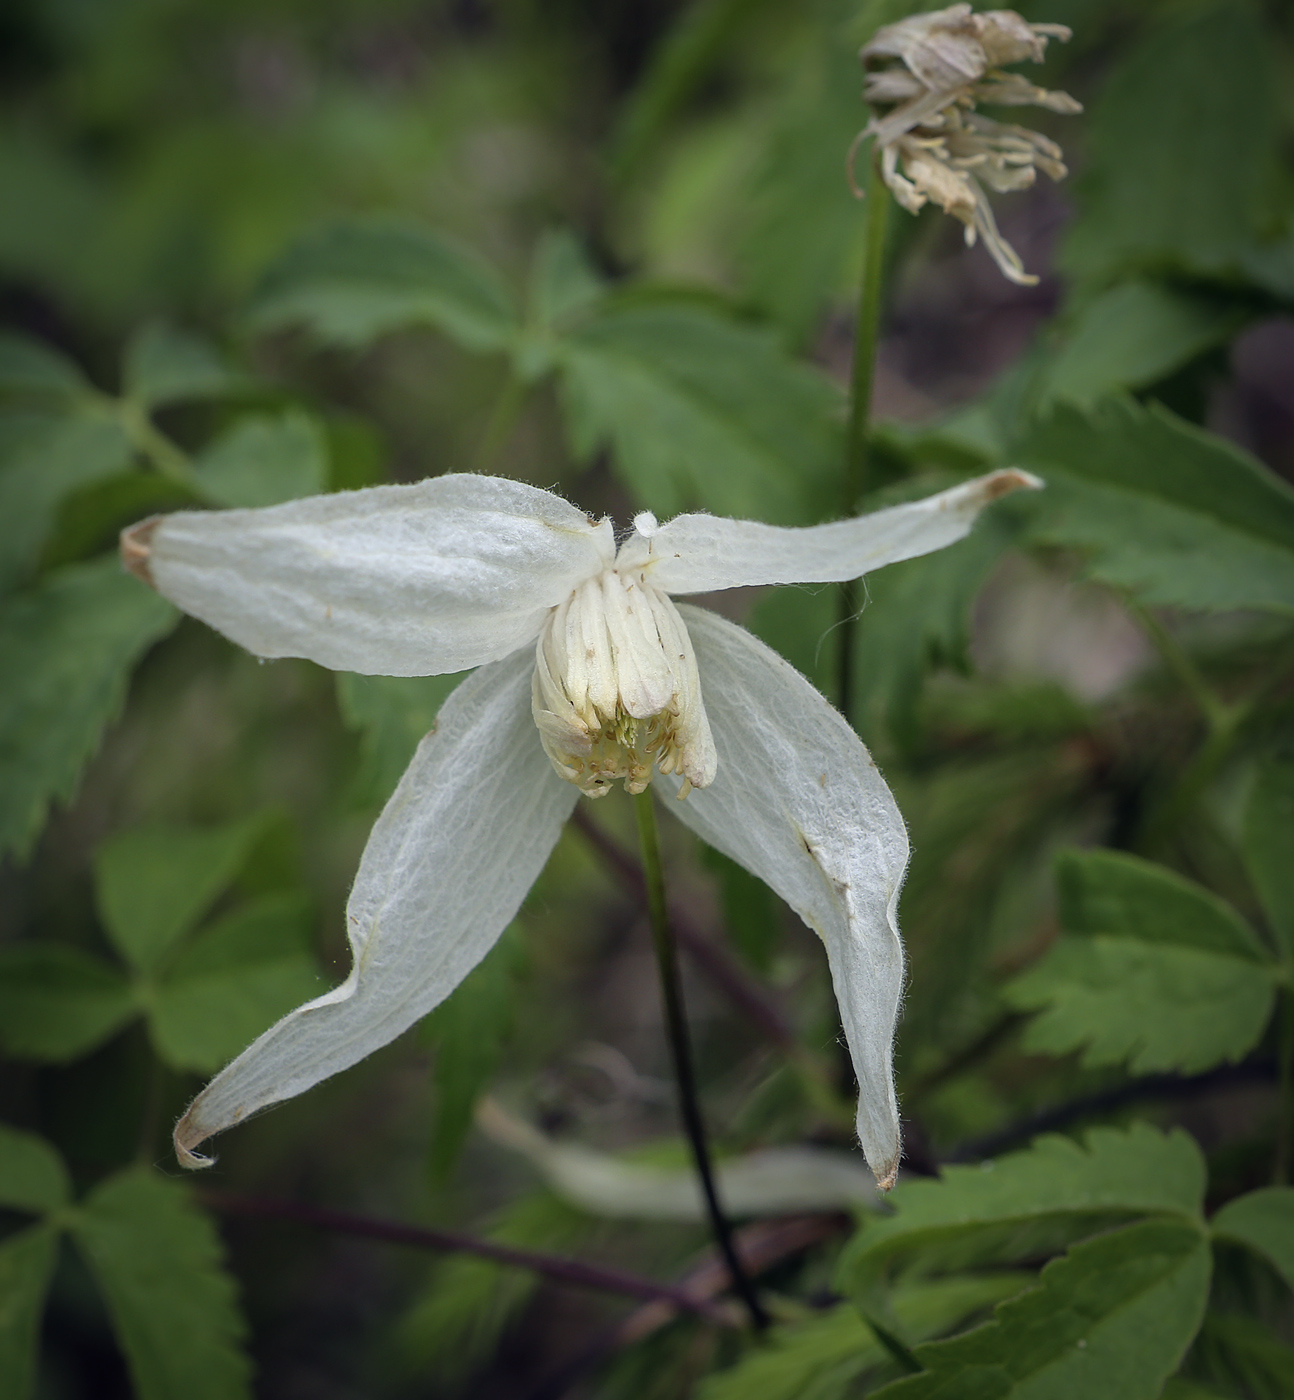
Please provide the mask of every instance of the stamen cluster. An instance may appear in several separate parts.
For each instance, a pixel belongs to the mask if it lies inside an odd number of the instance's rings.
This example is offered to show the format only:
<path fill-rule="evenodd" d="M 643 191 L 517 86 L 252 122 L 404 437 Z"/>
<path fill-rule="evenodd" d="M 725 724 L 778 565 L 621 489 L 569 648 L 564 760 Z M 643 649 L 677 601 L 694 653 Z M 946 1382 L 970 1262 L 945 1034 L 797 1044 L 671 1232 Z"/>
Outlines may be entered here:
<path fill-rule="evenodd" d="M 627 574 L 610 569 L 580 585 L 566 601 L 554 608 L 537 643 L 531 706 L 544 749 L 558 772 L 592 798 L 606 794 L 616 780 L 623 780 L 629 793 L 643 792 L 655 772 L 683 774 L 680 796 L 713 780 L 717 761 L 702 698 L 696 660 L 686 626 L 669 597 L 649 583 L 643 570 Z"/>
<path fill-rule="evenodd" d="M 1023 286 L 1037 283 L 999 231 L 983 185 L 1000 192 L 1029 188 L 1039 169 L 1056 181 L 1067 174 L 1060 147 L 1036 131 L 984 117 L 976 109 L 980 102 L 1003 105 L 1036 105 L 1069 115 L 1082 109 L 1070 95 L 1040 88 L 1019 75 L 1002 71 L 1001 65 L 1025 60 L 1042 61 L 1049 38 L 1068 40 L 1072 31 L 1060 24 L 1030 24 L 1012 10 L 975 13 L 965 2 L 943 10 L 917 15 L 881 29 L 859 53 L 867 71 L 863 95 L 874 107 L 890 109 L 874 116 L 859 138 L 874 137 L 884 181 L 904 208 L 915 214 L 930 200 L 964 224 L 967 244 L 981 237 L 1005 277 Z"/>

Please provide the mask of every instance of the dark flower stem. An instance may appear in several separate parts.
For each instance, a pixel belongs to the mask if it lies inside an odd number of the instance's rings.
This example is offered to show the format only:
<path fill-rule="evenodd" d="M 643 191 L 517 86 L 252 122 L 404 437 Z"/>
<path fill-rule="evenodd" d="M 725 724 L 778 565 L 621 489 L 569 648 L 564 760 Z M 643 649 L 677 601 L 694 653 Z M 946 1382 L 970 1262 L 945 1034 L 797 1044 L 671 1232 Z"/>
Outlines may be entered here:
<path fill-rule="evenodd" d="M 196 1196 L 203 1205 L 221 1214 L 284 1221 L 394 1244 L 439 1251 L 469 1253 L 503 1265 L 526 1269 L 563 1284 L 655 1302 L 696 1315 L 719 1326 L 732 1326 L 731 1318 L 710 1298 L 699 1296 L 683 1286 L 659 1282 L 626 1271 L 513 1246 L 459 1232 L 417 1226 L 313 1206 L 287 1200 L 237 1196 L 221 1192 L 199 1191 Z"/>
<path fill-rule="evenodd" d="M 736 1251 L 732 1229 L 719 1202 L 700 1108 L 675 945 L 669 920 L 652 795 L 649 788 L 634 798 L 653 941 L 662 988 L 668 1038 L 678 1091 L 680 1112 L 702 1188 L 716 1244 L 730 1274 L 735 1291 L 746 1305 L 755 1329 L 763 1331 L 770 1323 Z"/>
<path fill-rule="evenodd" d="M 856 320 L 845 465 L 840 506 L 842 518 L 855 515 L 860 506 L 867 482 L 868 439 L 882 293 L 882 280 L 889 199 L 872 154 L 868 151 L 864 209 L 863 263 Z M 847 581 L 841 585 L 840 598 L 837 702 L 842 713 L 851 721 L 854 638 L 860 599 L 859 581 Z"/>

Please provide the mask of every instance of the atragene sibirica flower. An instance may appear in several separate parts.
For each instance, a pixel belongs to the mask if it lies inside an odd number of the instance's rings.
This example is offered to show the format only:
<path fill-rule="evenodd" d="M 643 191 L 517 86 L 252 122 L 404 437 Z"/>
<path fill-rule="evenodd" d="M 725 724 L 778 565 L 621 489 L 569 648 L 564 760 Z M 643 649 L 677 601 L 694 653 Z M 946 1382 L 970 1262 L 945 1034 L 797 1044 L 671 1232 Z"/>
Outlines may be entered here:
<path fill-rule="evenodd" d="M 218 1074 L 189 1107 L 174 1132 L 178 1157 L 188 1167 L 209 1164 L 195 1149 L 208 1137 L 345 1069 L 393 1039 L 452 993 L 491 948 L 539 875 L 578 796 L 600 797 L 618 780 L 635 793 L 656 779 L 680 799 L 668 806 L 704 840 L 768 883 L 823 939 L 860 1090 L 857 1128 L 866 1159 L 883 1186 L 893 1182 L 901 1143 L 890 1059 L 904 971 L 895 910 L 909 852 L 904 826 L 889 790 L 851 726 L 796 670 L 742 627 L 674 597 L 750 585 L 839 582 L 945 546 L 966 534 L 984 504 L 1036 480 L 1006 469 L 919 501 L 846 521 L 794 529 L 688 513 L 662 525 L 643 513 L 618 548 L 610 520 L 594 520 L 555 494 L 510 480 L 469 474 L 315 497 L 262 509 L 184 512 L 149 519 L 122 534 L 128 568 L 170 600 L 262 658 L 305 657 L 333 669 L 402 677 L 477 670 L 451 694 L 373 829 L 346 910 L 354 966 L 343 984 L 289 1013 Z"/>

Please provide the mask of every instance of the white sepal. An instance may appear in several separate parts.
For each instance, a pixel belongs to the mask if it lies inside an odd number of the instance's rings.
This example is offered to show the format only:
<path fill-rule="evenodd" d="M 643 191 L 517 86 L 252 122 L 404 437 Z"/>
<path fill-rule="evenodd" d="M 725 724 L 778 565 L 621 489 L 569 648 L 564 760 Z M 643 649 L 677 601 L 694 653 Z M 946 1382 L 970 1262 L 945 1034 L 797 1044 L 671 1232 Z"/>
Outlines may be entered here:
<path fill-rule="evenodd" d="M 175 1129 L 176 1152 L 185 1167 L 209 1165 L 194 1149 L 207 1138 L 349 1067 L 395 1038 L 449 995 L 494 945 L 541 871 L 579 794 L 557 776 L 537 739 L 530 712 L 533 657 L 528 649 L 476 672 L 453 692 L 372 831 L 350 898 L 346 917 L 354 967 L 343 985 L 291 1012 L 244 1051 L 199 1094 Z"/>
<path fill-rule="evenodd" d="M 892 1069 L 892 1048 L 903 983 L 903 954 L 897 926 L 897 905 L 908 858 L 907 833 L 891 793 L 860 740 L 843 718 L 794 668 L 745 630 L 708 611 L 684 605 L 679 608 L 691 635 L 719 755 L 715 782 L 666 807 L 705 840 L 773 888 L 823 939 L 860 1094 L 856 1127 L 867 1160 L 882 1188 L 893 1184 L 900 1150 L 900 1132 Z"/>
<path fill-rule="evenodd" d="M 1044 483 L 1026 472 L 1006 468 L 926 498 L 851 519 L 810 527 L 787 528 L 698 514 L 678 516 L 647 537 L 635 533 L 621 546 L 616 565 L 621 572 L 643 569 L 648 583 L 669 594 L 693 594 L 751 585 L 832 582 L 854 579 L 883 566 L 940 549 L 967 535 L 982 507 L 1019 488 L 1038 488 Z"/>
<path fill-rule="evenodd" d="M 387 675 L 447 674 L 499 659 L 536 638 L 549 609 L 609 563 L 615 549 L 610 521 L 595 522 L 557 495 L 502 478 L 450 474 L 407 486 L 389 486 L 308 498 L 262 509 L 176 513 L 134 528 L 122 541 L 131 567 L 171 600 L 260 657 L 308 657 L 332 669 Z"/>

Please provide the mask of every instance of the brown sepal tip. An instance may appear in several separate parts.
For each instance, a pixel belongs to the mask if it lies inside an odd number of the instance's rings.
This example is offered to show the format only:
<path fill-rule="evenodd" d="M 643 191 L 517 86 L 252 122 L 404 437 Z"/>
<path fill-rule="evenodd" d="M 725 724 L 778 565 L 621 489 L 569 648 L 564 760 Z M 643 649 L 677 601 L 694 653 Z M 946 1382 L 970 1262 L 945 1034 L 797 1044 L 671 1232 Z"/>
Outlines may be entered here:
<path fill-rule="evenodd" d="M 1045 484 L 1041 479 L 1030 473 L 1017 468 L 1007 468 L 993 473 L 984 481 L 984 497 L 986 502 L 994 501 L 1019 489 L 1041 489 Z"/>
<path fill-rule="evenodd" d="M 120 536 L 120 555 L 125 569 L 150 587 L 156 587 L 150 567 L 152 536 L 164 517 L 158 514 L 123 530 Z"/>

